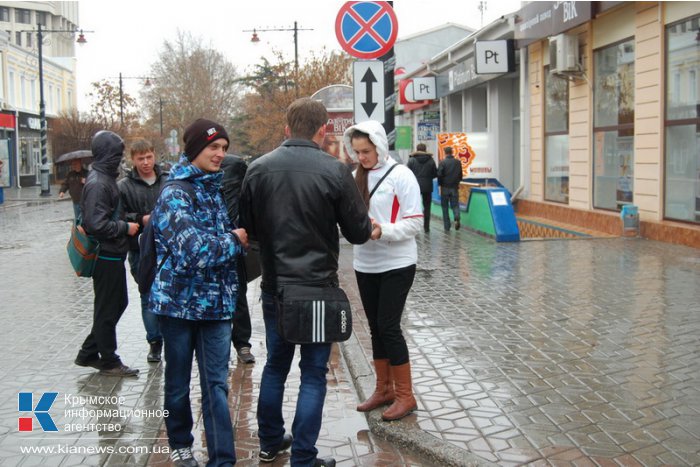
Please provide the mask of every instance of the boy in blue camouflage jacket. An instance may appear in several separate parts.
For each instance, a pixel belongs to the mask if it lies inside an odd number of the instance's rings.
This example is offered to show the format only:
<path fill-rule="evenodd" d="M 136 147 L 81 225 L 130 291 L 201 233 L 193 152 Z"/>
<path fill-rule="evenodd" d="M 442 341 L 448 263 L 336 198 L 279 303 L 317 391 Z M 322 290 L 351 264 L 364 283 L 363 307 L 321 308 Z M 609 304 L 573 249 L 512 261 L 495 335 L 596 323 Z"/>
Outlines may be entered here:
<path fill-rule="evenodd" d="M 150 310 L 158 316 L 164 340 L 165 362 L 165 388 L 164 407 L 169 413 L 165 420 L 174 466 L 198 466 L 191 452 L 193 419 L 189 396 L 193 354 L 196 355 L 202 389 L 202 406 L 209 465 L 233 465 L 235 461 L 233 430 L 227 402 L 228 390 L 227 378 L 230 353 L 231 323 L 239 288 L 236 263 L 249 245 L 245 229 L 235 229 L 228 217 L 226 207 L 220 192 L 222 174 L 220 167 L 229 144 L 228 135 L 222 126 L 212 121 L 200 119 L 192 123 L 184 133 L 185 151 L 180 160 L 170 171 L 170 178 L 191 183 L 193 190 L 170 184 L 163 189 L 151 216 L 156 244 L 158 270 L 150 292 Z"/>

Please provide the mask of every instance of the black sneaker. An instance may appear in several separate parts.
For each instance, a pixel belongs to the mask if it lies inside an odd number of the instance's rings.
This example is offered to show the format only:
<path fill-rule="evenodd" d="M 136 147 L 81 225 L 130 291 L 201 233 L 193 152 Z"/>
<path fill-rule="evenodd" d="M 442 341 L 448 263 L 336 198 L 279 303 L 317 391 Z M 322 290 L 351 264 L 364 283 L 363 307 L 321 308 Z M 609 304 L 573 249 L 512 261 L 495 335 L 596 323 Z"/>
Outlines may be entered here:
<path fill-rule="evenodd" d="M 147 361 L 153 363 L 160 362 L 161 360 L 162 345 L 162 341 L 154 341 L 149 343 L 150 347 L 149 352 L 147 356 Z"/>
<path fill-rule="evenodd" d="M 112 368 L 106 369 L 101 369 L 99 373 L 101 375 L 107 376 L 126 377 L 132 377 L 138 376 L 139 370 L 127 366 L 121 363 L 117 366 Z"/>
<path fill-rule="evenodd" d="M 335 467 L 336 465 L 336 461 L 335 459 L 331 457 L 326 457 L 328 458 L 319 458 L 315 459 L 314 466 L 315 467 Z"/>
<path fill-rule="evenodd" d="M 460 226 L 460 222 L 461 221 L 457 220 L 455 222 L 455 230 L 459 230 L 461 225 Z"/>
<path fill-rule="evenodd" d="M 255 362 L 255 357 L 251 352 L 251 348 L 246 346 L 236 350 L 237 354 L 237 357 L 239 361 L 245 364 L 251 364 Z"/>
<path fill-rule="evenodd" d="M 259 461 L 265 463 L 269 463 L 274 461 L 279 453 L 289 448 L 293 442 L 293 438 L 291 434 L 287 433 L 283 434 L 283 439 L 277 450 L 265 451 L 260 450 L 259 455 Z"/>
<path fill-rule="evenodd" d="M 82 367 L 91 367 L 98 370 L 102 370 L 102 364 L 100 358 L 97 356 L 89 358 L 76 357 L 74 361 L 75 364 Z"/>

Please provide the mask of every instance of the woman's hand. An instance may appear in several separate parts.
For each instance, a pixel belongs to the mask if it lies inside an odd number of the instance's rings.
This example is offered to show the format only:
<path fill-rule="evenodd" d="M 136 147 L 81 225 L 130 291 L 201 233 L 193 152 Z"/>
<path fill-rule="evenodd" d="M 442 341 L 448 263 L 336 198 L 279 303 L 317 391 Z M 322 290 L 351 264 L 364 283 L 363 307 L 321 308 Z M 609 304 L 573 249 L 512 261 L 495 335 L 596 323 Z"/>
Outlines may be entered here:
<path fill-rule="evenodd" d="M 372 220 L 372 225 L 371 240 L 376 240 L 380 239 L 382 235 L 382 231 L 381 226 L 380 224 L 373 221 Z"/>

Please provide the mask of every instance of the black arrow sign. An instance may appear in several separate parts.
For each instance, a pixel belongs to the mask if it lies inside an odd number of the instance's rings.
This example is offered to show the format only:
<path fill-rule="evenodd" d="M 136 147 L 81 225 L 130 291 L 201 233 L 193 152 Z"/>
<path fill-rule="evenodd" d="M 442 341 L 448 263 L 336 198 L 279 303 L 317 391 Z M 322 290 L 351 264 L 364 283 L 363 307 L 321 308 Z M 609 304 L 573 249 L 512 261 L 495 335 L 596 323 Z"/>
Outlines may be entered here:
<path fill-rule="evenodd" d="M 372 90 L 373 84 L 377 82 L 376 78 L 372 72 L 371 68 L 368 68 L 366 72 L 360 82 L 366 83 L 366 102 L 362 103 L 361 104 L 366 113 L 368 117 L 371 116 L 373 111 L 377 105 L 372 99 Z"/>

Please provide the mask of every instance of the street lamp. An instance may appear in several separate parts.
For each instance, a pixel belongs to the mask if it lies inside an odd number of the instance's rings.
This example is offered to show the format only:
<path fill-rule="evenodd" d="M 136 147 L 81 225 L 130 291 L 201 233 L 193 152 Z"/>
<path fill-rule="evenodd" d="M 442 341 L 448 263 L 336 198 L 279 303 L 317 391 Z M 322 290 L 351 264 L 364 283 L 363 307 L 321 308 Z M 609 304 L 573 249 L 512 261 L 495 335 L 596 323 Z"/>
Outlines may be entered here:
<path fill-rule="evenodd" d="M 121 71 L 119 74 L 119 92 L 120 114 L 120 120 L 122 128 L 124 124 L 123 106 L 124 108 L 123 99 L 123 79 L 134 79 L 143 80 L 146 87 L 150 86 L 151 84 L 150 82 L 151 78 L 147 76 L 133 77 L 126 76 L 122 76 Z"/>
<path fill-rule="evenodd" d="M 243 32 L 252 32 L 251 42 L 256 43 L 260 41 L 260 39 L 257 33 L 259 32 L 278 31 L 293 31 L 294 33 L 295 61 L 295 71 L 298 72 L 298 31 L 310 31 L 314 29 L 310 29 L 298 28 L 296 20 L 293 27 L 294 28 L 277 28 L 261 29 L 255 28 L 252 30 L 243 30 Z"/>
<path fill-rule="evenodd" d="M 40 134 L 40 139 L 41 157 L 42 165 L 40 170 L 41 188 L 40 196 L 45 197 L 50 196 L 49 169 L 47 154 L 47 126 L 45 108 L 43 74 L 43 33 L 66 32 L 74 34 L 80 32 L 76 42 L 81 45 L 87 43 L 82 29 L 53 29 L 51 30 L 43 29 L 41 24 L 38 24 L 36 30 L 23 30 L 18 32 L 36 32 L 38 36 L 38 55 L 40 100 L 39 104 L 40 108 L 40 123 L 41 127 Z M 89 33 L 95 31 L 85 31 Z"/>

